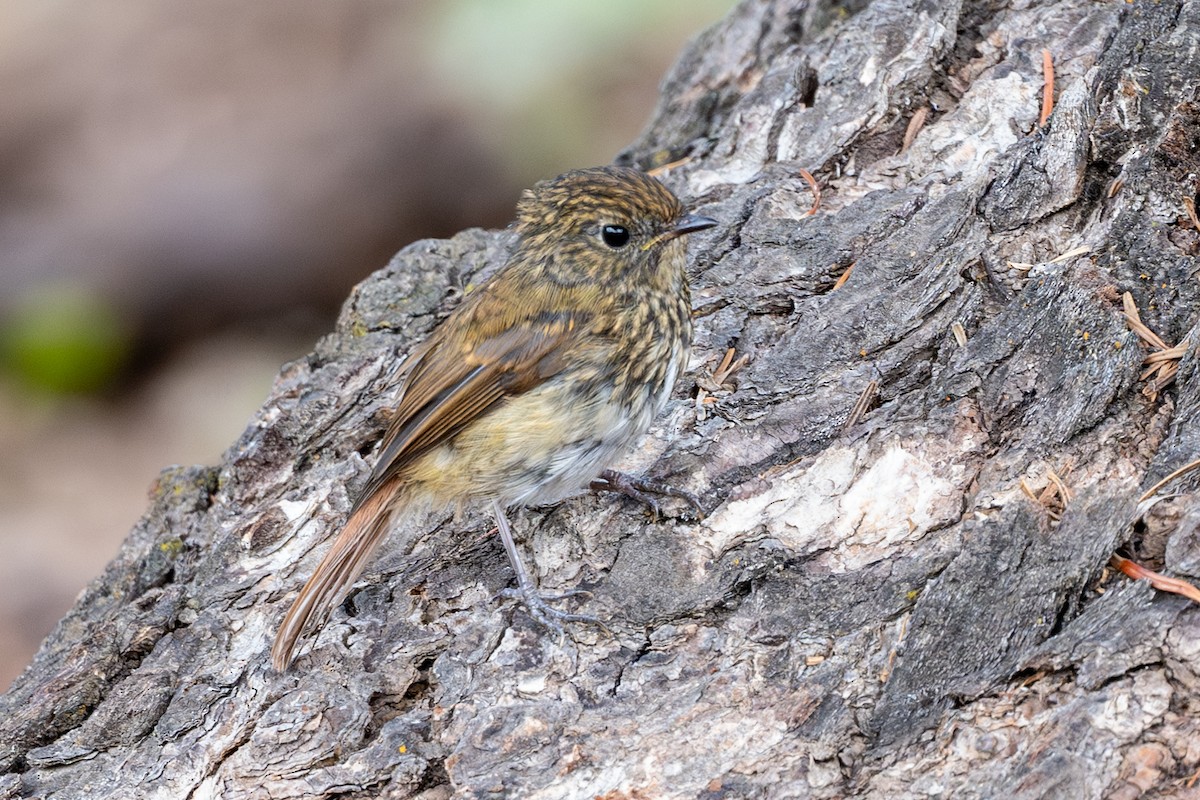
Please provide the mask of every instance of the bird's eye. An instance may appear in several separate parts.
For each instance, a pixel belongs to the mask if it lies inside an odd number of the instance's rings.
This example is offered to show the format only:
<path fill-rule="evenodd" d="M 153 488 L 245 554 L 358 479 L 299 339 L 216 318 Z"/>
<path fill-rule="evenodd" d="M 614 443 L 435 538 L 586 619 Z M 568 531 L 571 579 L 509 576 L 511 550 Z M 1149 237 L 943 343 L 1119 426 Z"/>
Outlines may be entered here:
<path fill-rule="evenodd" d="M 611 224 L 602 225 L 601 232 L 601 237 L 605 244 L 611 248 L 615 249 L 619 249 L 625 246 L 630 241 L 630 232 L 623 226 Z"/>

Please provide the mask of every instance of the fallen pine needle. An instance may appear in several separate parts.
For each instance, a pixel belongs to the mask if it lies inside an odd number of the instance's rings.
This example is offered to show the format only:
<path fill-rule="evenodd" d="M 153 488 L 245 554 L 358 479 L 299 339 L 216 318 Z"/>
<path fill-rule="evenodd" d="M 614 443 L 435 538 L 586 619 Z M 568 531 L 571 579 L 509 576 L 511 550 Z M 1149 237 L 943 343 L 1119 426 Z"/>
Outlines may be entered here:
<path fill-rule="evenodd" d="M 1146 364 L 1153 364 L 1164 361 L 1181 359 L 1186 353 L 1188 348 L 1187 343 L 1148 354 L 1144 359 Z"/>
<path fill-rule="evenodd" d="M 1054 105 L 1054 83 L 1055 79 L 1053 59 L 1049 49 L 1042 49 L 1042 58 L 1044 82 L 1041 112 L 1039 120 L 1039 127 L 1044 126 L 1051 115 Z"/>
<path fill-rule="evenodd" d="M 804 215 L 809 216 L 813 215 L 817 212 L 821 199 L 821 190 L 816 180 L 812 174 L 805 169 L 801 168 L 798 173 L 809 185 L 813 193 L 814 197 L 812 205 L 808 212 Z"/>
<path fill-rule="evenodd" d="M 646 171 L 646 174 L 657 177 L 676 167 L 687 163 L 691 160 L 691 156 L 685 156 L 679 159 L 657 166 Z"/>
<path fill-rule="evenodd" d="M 1063 481 L 1053 470 L 1047 470 L 1047 476 L 1057 489 L 1060 496 L 1065 506 L 1072 498 L 1072 494 Z"/>
<path fill-rule="evenodd" d="M 1187 351 L 1188 343 L 1182 343 L 1173 347 L 1169 346 L 1153 331 L 1141 321 L 1139 312 L 1130 292 L 1125 292 L 1122 297 L 1123 314 L 1128 326 L 1152 351 L 1143 359 L 1146 366 L 1138 380 L 1148 381 L 1142 392 L 1152 401 L 1156 399 L 1159 391 L 1168 386 L 1175 380 L 1180 360 Z"/>
<path fill-rule="evenodd" d="M 732 391 L 732 387 L 727 384 L 729 377 L 744 366 L 749 361 L 749 355 L 745 354 L 734 362 L 735 348 L 731 347 L 727 350 L 717 368 L 713 370 L 710 378 L 697 378 L 698 389 L 696 399 L 696 407 L 699 421 L 706 417 L 704 406 L 715 403 L 716 399 L 710 396 L 712 392 L 721 391 Z"/>
<path fill-rule="evenodd" d="M 965 329 L 961 323 L 956 321 L 951 324 L 951 331 L 959 347 L 964 347 L 967 345 L 968 339 Z"/>
<path fill-rule="evenodd" d="M 870 409 L 878 393 L 878 382 L 872 379 L 860 394 L 847 419 L 842 430 L 846 430 L 857 424 Z"/>
<path fill-rule="evenodd" d="M 1072 498 L 1072 494 L 1062 479 L 1052 470 L 1047 470 L 1048 483 L 1040 493 L 1034 491 L 1029 485 L 1024 477 L 1020 478 L 1019 485 L 1023 493 L 1033 501 L 1042 507 L 1051 520 L 1056 522 L 1062 519 L 1062 513 Z"/>
<path fill-rule="evenodd" d="M 907 633 L 909 616 L 905 616 L 901 622 L 901 626 L 897 641 L 897 645 L 890 648 L 887 663 L 879 676 L 879 683 L 886 683 L 892 673 L 899 643 L 903 641 Z"/>
<path fill-rule="evenodd" d="M 713 373 L 713 381 L 719 385 L 724 385 L 732 374 L 742 368 L 749 361 L 749 355 L 744 355 L 735 362 L 733 360 L 735 353 L 735 348 L 731 347 L 727 350 L 717 369 Z"/>
<path fill-rule="evenodd" d="M 843 286 L 848 280 L 855 266 L 856 262 L 852 262 L 848 268 L 840 275 L 833 286 L 831 291 L 835 291 Z"/>
<path fill-rule="evenodd" d="M 1200 589 L 1186 581 L 1165 576 L 1150 570 L 1126 558 L 1114 554 L 1110 560 L 1112 566 L 1132 579 L 1136 580 L 1147 579 L 1155 589 L 1184 596 L 1200 604 Z"/>
<path fill-rule="evenodd" d="M 1138 310 L 1130 292 L 1126 291 L 1122 296 L 1123 314 L 1127 322 L 1128 327 L 1136 334 L 1149 346 L 1161 350 L 1169 349 L 1167 344 L 1155 333 L 1142 322 Z"/>
<path fill-rule="evenodd" d="M 901 147 L 900 154 L 907 151 L 927 120 L 930 110 L 928 106 L 923 106 L 914 113 L 906 128 Z"/>
<path fill-rule="evenodd" d="M 1056 256 L 1043 263 L 1050 264 L 1057 264 L 1062 263 L 1072 258 L 1089 253 L 1091 248 L 1087 246 L 1079 246 Z M 1037 264 L 1021 262 L 1007 261 L 1008 268 L 1024 271 L 1030 270 Z"/>
<path fill-rule="evenodd" d="M 1166 485 L 1177 478 L 1200 467 L 1200 460 L 1196 460 L 1185 465 L 1177 469 L 1159 481 L 1140 496 L 1138 502 L 1140 503 L 1144 502 L 1150 498 Z"/>
<path fill-rule="evenodd" d="M 1064 262 L 1077 256 L 1086 254 L 1090 252 L 1090 246 L 1083 245 L 1069 250 L 1051 259 L 1048 263 L 1056 264 Z"/>

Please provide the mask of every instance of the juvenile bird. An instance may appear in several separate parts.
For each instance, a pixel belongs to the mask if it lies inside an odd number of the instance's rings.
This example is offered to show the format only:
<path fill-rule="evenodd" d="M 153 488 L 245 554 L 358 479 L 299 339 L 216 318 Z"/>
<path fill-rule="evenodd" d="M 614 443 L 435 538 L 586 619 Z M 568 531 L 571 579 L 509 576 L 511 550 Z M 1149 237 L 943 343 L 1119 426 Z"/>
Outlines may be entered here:
<path fill-rule="evenodd" d="M 410 507 L 448 507 L 470 501 L 490 503 L 524 603 L 535 618 L 556 628 L 555 619 L 591 619 L 554 609 L 539 595 L 518 554 L 505 513 L 508 506 L 551 504 L 585 489 L 617 455 L 643 433 L 664 406 L 687 361 L 692 331 L 683 235 L 716 225 L 711 218 L 687 214 L 679 200 L 658 181 L 632 168 L 602 167 L 569 172 L 525 191 L 517 206 L 516 241 L 506 264 L 468 297 L 410 356 L 405 365 L 401 399 L 384 438 L 377 463 L 339 535 L 287 613 L 271 650 L 274 667 L 282 672 L 291 662 L 298 640 L 340 602 L 390 528 L 392 516 Z"/>

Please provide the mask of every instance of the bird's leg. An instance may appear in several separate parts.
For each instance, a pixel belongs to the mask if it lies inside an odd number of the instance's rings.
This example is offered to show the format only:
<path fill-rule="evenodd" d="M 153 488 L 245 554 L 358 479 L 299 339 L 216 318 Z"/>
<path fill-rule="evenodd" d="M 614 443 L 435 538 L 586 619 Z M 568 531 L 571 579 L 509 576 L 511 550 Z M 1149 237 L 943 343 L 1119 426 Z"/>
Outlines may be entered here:
<path fill-rule="evenodd" d="M 655 494 L 682 499 L 698 511 L 703 511 L 700 500 L 696 494 L 670 485 L 663 481 L 633 476 L 619 471 L 609 469 L 602 472 L 599 478 L 591 482 L 590 487 L 593 491 L 609 491 L 621 494 L 644 504 L 649 507 L 655 519 L 661 517 L 659 503 L 650 495 Z"/>
<path fill-rule="evenodd" d="M 504 547 L 517 578 L 517 588 L 502 591 L 501 596 L 518 598 L 524 603 L 532 617 L 541 624 L 562 635 L 563 631 L 562 622 L 583 622 L 595 624 L 607 629 L 603 622 L 592 616 L 561 611 L 549 605 L 547 601 L 556 601 L 572 597 L 583 596 L 591 597 L 591 593 L 584 590 L 571 590 L 560 594 L 543 596 L 539 593 L 535 584 L 524 565 L 512 535 L 511 529 L 503 508 L 497 501 L 493 501 L 493 511 Z"/>

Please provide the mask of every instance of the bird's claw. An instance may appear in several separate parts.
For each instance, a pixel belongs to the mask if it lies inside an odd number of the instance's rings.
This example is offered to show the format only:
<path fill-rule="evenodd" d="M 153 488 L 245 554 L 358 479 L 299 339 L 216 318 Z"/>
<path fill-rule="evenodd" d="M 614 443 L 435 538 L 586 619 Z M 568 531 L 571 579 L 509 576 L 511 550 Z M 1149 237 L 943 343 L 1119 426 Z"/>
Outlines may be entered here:
<path fill-rule="evenodd" d="M 520 600 L 525 606 L 531 617 L 540 624 L 561 636 L 565 635 L 563 623 L 579 622 L 595 625 L 601 628 L 607 633 L 612 633 L 606 624 L 594 616 L 563 611 L 553 607 L 549 603 L 577 597 L 591 599 L 592 593 L 585 590 L 573 590 L 551 595 L 542 595 L 536 592 L 526 592 L 519 588 L 506 588 L 499 593 L 502 597 Z"/>
<path fill-rule="evenodd" d="M 594 491 L 609 491 L 624 495 L 647 506 L 655 520 L 662 518 L 659 503 L 650 495 L 654 494 L 682 499 L 699 513 L 703 511 L 699 496 L 694 493 L 671 485 L 663 481 L 650 478 L 634 476 L 614 470 L 605 470 L 598 479 L 591 483 L 590 488 Z"/>

